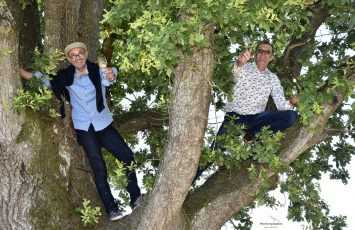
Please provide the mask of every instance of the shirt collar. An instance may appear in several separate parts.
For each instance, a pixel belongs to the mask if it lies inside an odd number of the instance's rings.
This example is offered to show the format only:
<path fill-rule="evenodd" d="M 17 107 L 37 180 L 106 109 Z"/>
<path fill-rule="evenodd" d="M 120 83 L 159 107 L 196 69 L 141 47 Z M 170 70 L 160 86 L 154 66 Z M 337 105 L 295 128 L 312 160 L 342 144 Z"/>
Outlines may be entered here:
<path fill-rule="evenodd" d="M 255 61 L 254 63 L 253 61 L 253 66 L 256 70 L 262 74 L 269 74 L 272 72 L 270 71 L 269 70 L 267 67 L 264 71 L 261 72 L 258 68 Z"/>
<path fill-rule="evenodd" d="M 88 73 L 87 65 L 86 65 L 83 71 L 81 71 L 77 69 L 75 69 L 75 77 L 80 78 L 83 76 L 88 75 L 89 71 Z"/>

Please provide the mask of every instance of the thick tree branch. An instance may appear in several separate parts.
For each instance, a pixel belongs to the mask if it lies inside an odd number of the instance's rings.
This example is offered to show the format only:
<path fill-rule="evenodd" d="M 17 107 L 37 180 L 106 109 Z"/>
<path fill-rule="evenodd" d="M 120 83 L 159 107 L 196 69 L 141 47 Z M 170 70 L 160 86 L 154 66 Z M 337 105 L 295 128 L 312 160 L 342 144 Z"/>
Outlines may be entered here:
<path fill-rule="evenodd" d="M 128 133 L 140 131 L 147 129 L 158 129 L 163 127 L 164 122 L 168 120 L 168 114 L 164 114 L 163 112 L 155 111 L 136 111 L 134 112 L 129 112 L 122 115 L 114 118 L 114 121 L 113 125 L 118 129 L 120 133 Z"/>
<path fill-rule="evenodd" d="M 196 49 L 191 56 L 183 56 L 176 70 L 171 99 L 168 141 L 165 147 L 163 159 L 161 160 L 158 173 L 156 177 L 154 187 L 145 209 L 140 223 L 137 229 L 169 229 L 179 221 L 176 217 L 180 215 L 182 205 L 185 199 L 191 184 L 199 159 L 203 144 L 204 133 L 206 132 L 208 110 L 211 96 L 211 87 L 209 83 L 211 80 L 215 65 L 215 61 L 213 51 L 214 29 L 214 24 L 211 23 L 206 26 L 204 35 L 209 42 L 210 47 Z"/>
<path fill-rule="evenodd" d="M 286 80 L 291 81 L 291 79 L 296 78 L 300 75 L 302 64 L 298 60 L 300 56 L 301 58 L 304 54 L 314 43 L 315 34 L 321 25 L 329 15 L 329 12 L 332 7 L 328 5 L 322 5 L 321 1 L 318 1 L 313 7 L 310 11 L 312 12 L 312 16 L 309 18 L 309 22 L 308 31 L 304 33 L 302 37 L 298 39 L 293 38 L 286 48 L 283 57 L 278 60 L 276 64 L 278 68 L 277 71 L 278 75 L 282 80 Z"/>
<path fill-rule="evenodd" d="M 262 188 L 263 182 L 261 179 L 250 179 L 247 168 L 250 168 L 251 161 L 245 161 L 240 169 L 228 170 L 221 170 L 211 176 L 207 182 L 197 189 L 190 195 L 188 196 L 184 205 L 184 210 L 187 216 L 190 220 L 190 229 L 218 229 L 226 222 L 230 219 L 232 215 L 251 203 L 255 198 L 256 191 Z"/>
<path fill-rule="evenodd" d="M 114 42 L 117 38 L 117 35 L 112 33 L 110 35 L 104 39 L 102 47 L 102 52 L 106 58 L 108 62 L 109 66 L 111 65 L 113 53 L 113 46 Z"/>

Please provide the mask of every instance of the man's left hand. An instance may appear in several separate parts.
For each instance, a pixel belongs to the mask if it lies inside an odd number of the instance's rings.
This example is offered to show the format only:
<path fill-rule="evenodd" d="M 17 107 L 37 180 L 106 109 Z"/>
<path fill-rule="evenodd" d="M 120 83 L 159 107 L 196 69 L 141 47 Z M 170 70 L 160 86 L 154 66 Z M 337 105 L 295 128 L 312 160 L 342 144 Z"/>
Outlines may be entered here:
<path fill-rule="evenodd" d="M 293 96 L 290 100 L 290 104 L 292 104 L 294 106 L 298 104 L 299 102 L 299 98 L 295 96 Z"/>

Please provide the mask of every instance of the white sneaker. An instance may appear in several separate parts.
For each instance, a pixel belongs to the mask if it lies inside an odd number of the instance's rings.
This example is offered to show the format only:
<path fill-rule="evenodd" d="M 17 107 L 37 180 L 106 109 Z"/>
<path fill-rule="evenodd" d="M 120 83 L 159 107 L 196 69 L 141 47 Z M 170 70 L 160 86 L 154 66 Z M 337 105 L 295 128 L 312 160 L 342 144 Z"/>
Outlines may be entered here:
<path fill-rule="evenodd" d="M 131 206 L 132 209 L 136 209 L 135 208 L 143 203 L 145 199 L 145 194 L 141 194 Z"/>
<path fill-rule="evenodd" d="M 109 217 L 111 221 L 115 221 L 120 219 L 124 217 L 124 215 L 119 211 L 112 211 L 109 213 Z"/>

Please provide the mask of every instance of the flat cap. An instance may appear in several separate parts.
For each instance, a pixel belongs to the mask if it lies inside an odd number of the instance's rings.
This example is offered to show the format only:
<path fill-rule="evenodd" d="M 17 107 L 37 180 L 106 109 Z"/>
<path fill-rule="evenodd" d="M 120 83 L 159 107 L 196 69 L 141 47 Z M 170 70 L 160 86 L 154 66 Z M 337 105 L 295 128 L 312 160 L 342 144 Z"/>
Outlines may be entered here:
<path fill-rule="evenodd" d="M 64 50 L 65 55 L 68 57 L 69 57 L 69 53 L 71 49 L 77 48 L 81 48 L 85 50 L 87 53 L 87 48 L 85 44 L 81 42 L 76 42 L 72 43 L 66 46 Z"/>

